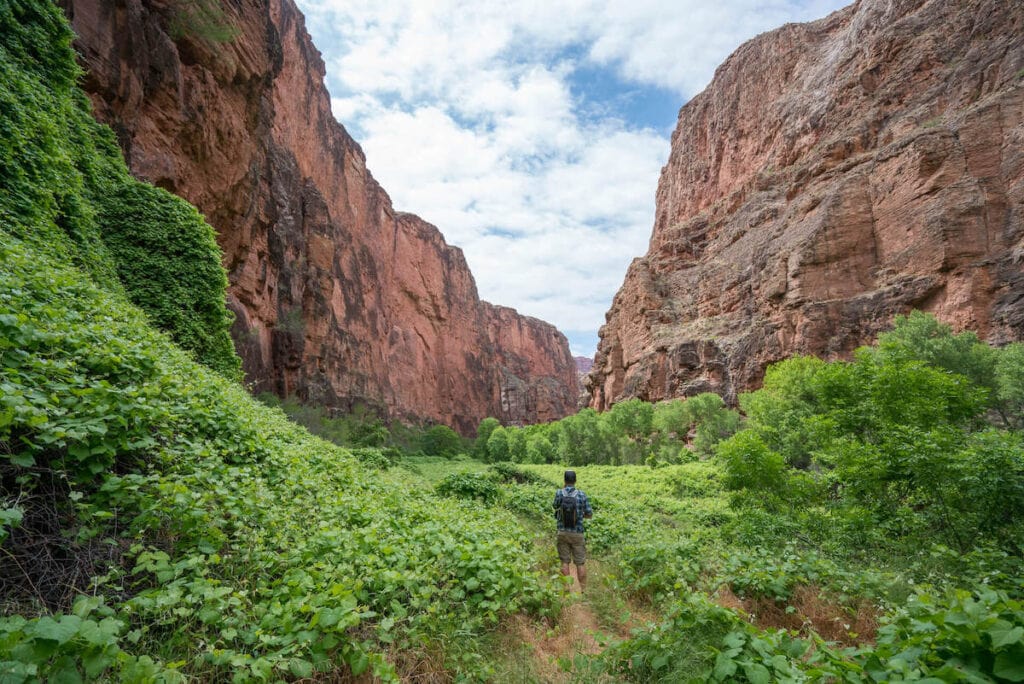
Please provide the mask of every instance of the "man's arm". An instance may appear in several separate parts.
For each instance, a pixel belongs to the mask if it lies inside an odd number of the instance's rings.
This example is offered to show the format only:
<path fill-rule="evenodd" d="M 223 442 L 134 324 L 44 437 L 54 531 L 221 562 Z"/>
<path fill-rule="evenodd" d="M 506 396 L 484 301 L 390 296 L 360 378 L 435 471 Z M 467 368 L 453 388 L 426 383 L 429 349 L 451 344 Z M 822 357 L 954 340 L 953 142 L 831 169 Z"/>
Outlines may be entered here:
<path fill-rule="evenodd" d="M 593 518 L 593 510 L 590 503 L 589 498 L 584 495 L 584 499 L 585 509 L 584 518 Z"/>

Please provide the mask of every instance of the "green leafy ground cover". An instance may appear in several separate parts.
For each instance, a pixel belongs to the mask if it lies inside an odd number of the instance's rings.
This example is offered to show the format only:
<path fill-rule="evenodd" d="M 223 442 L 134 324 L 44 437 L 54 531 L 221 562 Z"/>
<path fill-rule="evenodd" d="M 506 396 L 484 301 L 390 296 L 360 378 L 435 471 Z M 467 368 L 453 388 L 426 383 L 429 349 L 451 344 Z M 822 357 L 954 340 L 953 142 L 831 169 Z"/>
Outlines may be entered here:
<path fill-rule="evenodd" d="M 626 401 L 602 416 L 588 411 L 550 425 L 512 428 L 481 424 L 487 440 L 479 454 L 514 456 L 522 463 L 496 463 L 491 473 L 450 473 L 437 488 L 450 495 L 498 502 L 541 528 L 551 525 L 548 506 L 565 465 L 573 465 L 599 513 L 588 528 L 590 546 L 605 572 L 600 582 L 611 592 L 663 617 L 659 625 L 611 645 L 600 658 L 591 658 L 584 671 L 636 681 L 1024 681 L 1024 440 L 1021 433 L 1022 344 L 991 349 L 971 333 L 955 334 L 930 316 L 918 313 L 898 318 L 894 329 L 844 363 L 797 357 L 769 368 L 762 389 L 740 396 L 742 418 L 706 396 L 654 405 Z M 552 442 L 555 465 L 535 465 L 529 451 L 508 448 L 540 436 Z M 600 441 L 605 445 L 596 455 L 577 446 Z M 647 466 L 587 464 L 645 462 Z M 496 496 L 487 481 L 502 483 Z"/>
<path fill-rule="evenodd" d="M 223 273 L 209 227 L 187 204 L 129 178 L 109 131 L 95 124 L 78 89 L 67 24 L 55 6 L 23 0 L 0 0 L 0 649 L 0 679 L 7 681 L 269 681 L 374 676 L 380 679 L 544 680 L 547 672 L 506 649 L 516 619 L 553 631 L 566 601 L 552 545 L 551 499 L 566 464 L 575 468 L 598 513 L 588 529 L 596 573 L 587 599 L 612 634 L 631 613 L 645 615 L 630 638 L 609 639 L 603 653 L 564 653 L 557 658 L 567 681 L 1023 681 L 1024 345 L 992 350 L 970 334 L 955 335 L 925 315 L 913 314 L 847 364 L 796 358 L 769 369 L 763 389 L 740 397 L 741 416 L 712 395 L 654 405 L 629 400 L 600 415 L 588 410 L 553 424 L 514 429 L 486 419 L 473 446 L 444 427 L 387 429 L 372 419 L 337 418 L 286 402 L 282 408 L 350 449 L 313 437 L 278 409 L 253 401 L 236 382 L 238 364 L 227 339 Z M 186 283 L 188 295 L 161 298 Z"/>
<path fill-rule="evenodd" d="M 312 436 L 275 410 L 252 400 L 236 382 L 238 363 L 227 336 L 223 273 L 209 226 L 183 201 L 130 179 L 109 131 L 93 123 L 85 97 L 77 89 L 70 31 L 56 5 L 17 0 L 2 0 L 0 8 L 0 386 L 0 669 L 1 681 L 271 681 L 371 673 L 384 680 L 427 666 L 482 679 L 489 671 L 478 646 L 506 615 L 558 610 L 557 586 L 536 571 L 515 535 L 494 535 L 517 524 L 511 512 L 483 511 L 388 472 L 389 453 L 344 450 Z"/>

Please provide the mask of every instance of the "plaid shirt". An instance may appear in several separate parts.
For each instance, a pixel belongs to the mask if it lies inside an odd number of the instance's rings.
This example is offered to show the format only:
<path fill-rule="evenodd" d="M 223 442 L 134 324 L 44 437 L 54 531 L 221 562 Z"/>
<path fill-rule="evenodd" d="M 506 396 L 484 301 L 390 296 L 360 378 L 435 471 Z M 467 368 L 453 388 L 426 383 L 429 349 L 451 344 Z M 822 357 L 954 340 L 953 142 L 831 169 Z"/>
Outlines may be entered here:
<path fill-rule="evenodd" d="M 575 490 L 575 487 L 569 486 L 556 492 L 553 505 L 558 531 L 571 531 L 581 533 L 585 532 L 583 521 L 584 517 L 588 517 L 593 515 L 593 511 L 590 503 L 586 495 L 580 490 Z M 574 490 L 577 492 L 575 497 L 577 510 L 577 520 L 575 528 L 569 530 L 563 526 L 560 513 L 563 498 L 566 493 L 571 494 Z"/>

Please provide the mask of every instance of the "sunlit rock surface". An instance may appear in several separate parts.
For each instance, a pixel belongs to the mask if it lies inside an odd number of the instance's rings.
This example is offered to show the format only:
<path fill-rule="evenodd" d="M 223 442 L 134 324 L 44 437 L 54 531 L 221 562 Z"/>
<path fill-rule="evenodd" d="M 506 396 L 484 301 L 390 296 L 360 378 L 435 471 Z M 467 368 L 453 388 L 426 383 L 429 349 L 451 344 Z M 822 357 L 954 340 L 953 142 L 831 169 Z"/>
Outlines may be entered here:
<path fill-rule="evenodd" d="M 522 424 L 558 418 L 576 410 L 579 384 L 565 337 L 551 325 L 481 301 L 461 250 L 447 244 L 438 229 L 416 216 L 398 212 L 367 169 L 362 149 L 332 117 L 321 58 L 305 30 L 303 17 L 291 0 L 222 2 L 233 38 L 224 42 L 209 39 L 205 26 L 185 27 L 183 35 L 173 35 L 174 4 L 157 0 L 62 0 L 79 38 L 75 44 L 87 73 L 83 83 L 93 101 L 97 117 L 114 128 L 133 173 L 193 202 L 217 230 L 230 280 L 229 305 L 238 317 L 232 333 L 254 391 L 270 391 L 340 408 L 363 402 L 394 418 L 443 422 L 467 434 L 487 415 Z"/>
<path fill-rule="evenodd" d="M 817 22 L 784 26 L 745 43 L 719 69 L 707 89 L 682 108 L 657 193 L 656 220 L 647 254 L 633 262 L 607 316 L 593 370 L 585 383 L 591 406 L 601 409 L 628 397 L 658 400 L 713 390 L 729 398 L 760 383 L 766 365 L 796 353 L 841 359 L 891 325 L 893 316 L 919 307 L 960 329 L 973 329 L 995 344 L 1024 337 L 1024 2 L 1002 0 L 862 0 Z"/>

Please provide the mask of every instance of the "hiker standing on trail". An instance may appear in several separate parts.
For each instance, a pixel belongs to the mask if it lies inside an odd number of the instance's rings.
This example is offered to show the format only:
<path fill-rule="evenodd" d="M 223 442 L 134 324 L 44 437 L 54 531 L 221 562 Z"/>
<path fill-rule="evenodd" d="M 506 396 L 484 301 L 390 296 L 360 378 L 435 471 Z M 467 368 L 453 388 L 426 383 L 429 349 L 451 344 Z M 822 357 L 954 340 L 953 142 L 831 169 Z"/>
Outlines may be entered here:
<path fill-rule="evenodd" d="M 586 576 L 585 562 L 586 556 L 584 518 L 593 518 L 593 510 L 585 493 L 575 488 L 576 474 L 573 470 L 566 470 L 564 474 L 564 487 L 556 492 L 553 505 L 557 522 L 557 549 L 561 564 L 561 573 L 565 576 L 570 576 L 570 560 L 575 564 L 581 591 L 585 590 Z"/>

